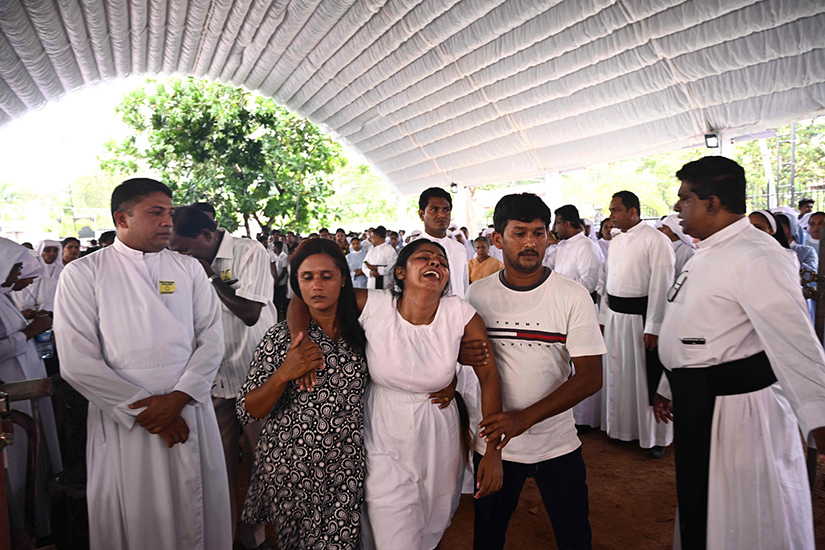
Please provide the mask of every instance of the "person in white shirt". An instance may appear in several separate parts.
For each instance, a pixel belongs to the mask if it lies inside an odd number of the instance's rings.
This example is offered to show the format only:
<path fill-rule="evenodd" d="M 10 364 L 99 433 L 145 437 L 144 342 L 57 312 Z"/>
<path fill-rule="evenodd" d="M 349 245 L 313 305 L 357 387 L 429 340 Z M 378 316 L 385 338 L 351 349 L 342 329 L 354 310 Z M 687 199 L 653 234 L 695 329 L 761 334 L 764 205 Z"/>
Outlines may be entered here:
<path fill-rule="evenodd" d="M 524 194 L 504 196 L 495 207 L 493 241 L 503 252 L 505 270 L 472 284 L 466 297 L 485 321 L 502 387 L 502 412 L 485 416 L 475 439 L 475 464 L 492 444 L 501 449 L 504 472 L 503 486 L 500 492 L 475 500 L 474 549 L 504 549 L 506 531 L 526 478 L 533 477 L 538 486 L 560 549 L 591 548 L 589 506 L 585 467 L 571 407 L 598 391 L 602 382 L 601 357 L 605 350 L 592 300 L 585 287 L 541 265 L 551 216 L 549 208 L 535 194 Z M 485 354 L 469 358 L 465 352 L 459 360 L 473 364 L 484 360 Z"/>
<path fill-rule="evenodd" d="M 286 288 L 288 279 L 288 267 L 289 261 L 285 244 L 281 241 L 273 241 L 272 246 L 273 252 L 276 254 L 277 260 L 275 264 L 275 273 L 274 275 L 275 281 L 274 295 L 273 302 L 281 319 L 285 314 L 288 303 Z"/>
<path fill-rule="evenodd" d="M 60 242 L 55 240 L 46 239 L 39 243 L 35 251 L 37 257 L 44 267 L 44 271 L 43 276 L 57 280 L 63 269 L 62 261 L 58 261 L 58 258 L 62 258 L 62 246 Z"/>
<path fill-rule="evenodd" d="M 621 191 L 613 195 L 610 205 L 611 221 L 622 232 L 614 236 L 605 271 L 606 278 L 600 311 L 608 353 L 605 358 L 601 429 L 607 432 L 608 437 L 624 441 L 638 440 L 641 447 L 648 450 L 650 458 L 661 458 L 673 437 L 672 425 L 656 424 L 652 408 L 653 398 L 663 370 L 657 354 L 657 342 L 666 302 L 665 295 L 674 278 L 675 260 L 671 243 L 663 234 L 641 221 L 639 197 L 628 191 Z"/>
<path fill-rule="evenodd" d="M 222 438 L 232 507 L 233 528 L 243 548 L 256 548 L 265 541 L 265 525 L 255 525 L 244 523 L 236 530 L 234 526 L 236 514 L 239 440 L 242 432 L 246 445 L 246 459 L 247 471 L 252 471 L 255 452 L 262 425 L 261 421 L 242 425 L 235 412 L 238 393 L 246 380 L 252 358 L 258 344 L 269 329 L 277 323 L 277 313 L 272 299 L 274 286 L 268 251 L 254 240 L 236 238 L 221 229 L 201 210 L 193 207 L 178 207 L 173 214 L 173 234 L 169 244 L 171 249 L 198 259 L 220 302 L 224 341 L 223 358 L 212 387 L 212 401 Z"/>
<path fill-rule="evenodd" d="M 35 257 L 25 258 L 20 276 L 20 280 L 30 280 L 24 285 L 15 285 L 15 291 L 9 294 L 12 301 L 28 320 L 31 316 L 27 316 L 40 311 L 54 312 L 54 299 L 58 282 L 57 280 L 42 276 L 44 269 L 41 263 Z"/>
<path fill-rule="evenodd" d="M 464 246 L 452 237 L 448 229 L 451 225 L 452 199 L 450 193 L 436 186 L 423 191 L 419 197 L 419 217 L 424 225 L 424 229 L 416 239 L 426 239 L 437 243 L 443 247 L 447 253 L 450 282 L 448 292 L 463 298 L 469 285 L 469 272 L 466 252 Z M 472 368 L 457 364 L 457 384 L 456 391 L 462 394 L 465 400 L 474 400 L 477 392 L 476 388 L 475 375 Z M 474 492 L 471 477 L 472 473 L 468 463 L 466 470 L 462 491 L 466 494 Z M 470 420 L 471 425 L 475 425 L 480 418 L 471 415 Z"/>
<path fill-rule="evenodd" d="M 674 547 L 737 550 L 810 549 L 815 547 L 811 500 L 799 430 L 817 449 L 821 461 L 825 447 L 825 353 L 807 317 L 797 270 L 781 246 L 770 236 L 752 226 L 745 214 L 746 183 L 744 169 L 728 158 L 713 155 L 686 164 L 675 174 L 681 182 L 675 207 L 686 233 L 700 239 L 696 252 L 670 290 L 659 341 L 661 359 L 670 373 L 660 386 L 655 407 L 658 420 L 673 421 L 676 432 L 675 458 L 678 507 Z"/>
<path fill-rule="evenodd" d="M 172 191 L 165 185 L 152 179 L 134 178 L 116 187 L 112 195 L 112 212 L 118 236 L 113 245 L 69 264 L 61 275 L 55 302 L 54 326 L 63 377 L 88 400 L 87 493 L 91 549 L 175 548 L 224 550 L 232 546 L 229 492 L 220 434 L 209 392 L 225 350 L 218 299 L 197 259 L 167 250 L 172 230 Z"/>
<path fill-rule="evenodd" d="M 5 238 L 0 238 L 0 316 L 0 380 L 9 383 L 46 378 L 47 372 L 36 346 L 35 337 L 52 329 L 52 320 L 45 311 L 34 312 L 27 319 L 8 298 L 14 289 L 22 288 L 21 274 L 31 278 L 30 263 L 34 258 L 27 249 Z M 34 402 L 39 407 L 41 423 L 38 427 L 41 439 L 40 453 L 35 481 L 35 527 L 37 536 L 44 537 L 50 535 L 50 504 L 46 489 L 46 481 L 49 475 L 62 471 L 61 456 L 51 398 L 41 398 L 36 400 L 23 400 L 12 403 L 13 409 L 32 416 Z M 25 431 L 19 426 L 13 426 L 13 444 L 4 449 L 5 468 L 0 474 L 6 476 L 8 482 L 6 494 L 2 498 L 8 498 L 8 519 L 12 529 L 23 529 L 25 521 L 28 446 L 29 442 Z"/>
<path fill-rule="evenodd" d="M 366 253 L 362 267 L 362 272 L 368 276 L 366 289 L 383 289 L 390 288 L 391 282 L 391 278 L 387 276 L 390 273 L 396 252 L 386 241 L 387 229 L 383 226 L 379 226 L 372 231 L 370 239 L 372 246 Z"/>
<path fill-rule="evenodd" d="M 555 215 L 553 230 L 560 240 L 557 248 L 554 270 L 561 275 L 579 283 L 588 291 L 594 304 L 597 300 L 596 289 L 600 270 L 603 260 L 599 246 L 594 241 L 587 237 L 580 219 L 578 209 L 573 205 L 565 205 L 553 211 Z M 591 428 L 598 428 L 601 422 L 601 394 L 599 390 L 574 406 L 573 413 L 577 428 L 583 432 Z"/>
<path fill-rule="evenodd" d="M 679 221 L 678 216 L 674 214 L 667 217 L 663 220 L 659 230 L 668 237 L 671 242 L 674 251 L 675 261 L 675 271 L 674 276 L 678 276 L 686 263 L 695 253 L 695 247 L 692 237 L 685 233 Z"/>
<path fill-rule="evenodd" d="M 602 262 L 602 256 L 598 245 L 587 237 L 582 226 L 577 208 L 573 205 L 564 205 L 554 211 L 555 217 L 553 225 L 553 230 L 560 240 L 556 254 L 555 265 L 555 270 L 562 275 L 582 284 L 591 295 L 595 304 L 595 293 L 599 268 Z"/>
<path fill-rule="evenodd" d="M 809 232 L 809 236 L 804 244 L 813 247 L 819 253 L 819 242 L 822 228 L 825 226 L 825 212 L 816 212 L 810 215 L 808 228 Z"/>
<path fill-rule="evenodd" d="M 452 197 L 446 190 L 436 187 L 424 190 L 419 197 L 419 217 L 424 225 L 424 231 L 418 236 L 440 244 L 447 251 L 450 271 L 450 285 L 452 294 L 463 297 L 469 284 L 469 277 L 467 265 L 467 257 L 464 245 L 449 236 L 448 229 L 450 225 L 452 206 Z"/>
<path fill-rule="evenodd" d="M 611 230 L 614 229 L 610 218 L 604 218 L 601 223 L 599 234 L 600 236 L 597 242 L 601 250 L 605 262 L 608 256 L 609 246 L 612 240 Z"/>
<path fill-rule="evenodd" d="M 354 288 L 366 288 L 367 282 L 367 276 L 363 273 L 362 266 L 367 252 L 361 248 L 361 240 L 357 237 L 353 237 L 350 242 L 350 252 L 345 256 L 349 267 L 350 273 Z"/>

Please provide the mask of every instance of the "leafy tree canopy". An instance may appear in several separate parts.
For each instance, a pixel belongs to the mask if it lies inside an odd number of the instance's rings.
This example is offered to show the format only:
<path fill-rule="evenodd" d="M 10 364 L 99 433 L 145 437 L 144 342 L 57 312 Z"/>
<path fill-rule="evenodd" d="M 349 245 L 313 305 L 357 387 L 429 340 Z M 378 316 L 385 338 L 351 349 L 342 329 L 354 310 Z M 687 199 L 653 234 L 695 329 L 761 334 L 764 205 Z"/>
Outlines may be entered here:
<path fill-rule="evenodd" d="M 327 222 L 332 213 L 327 200 L 333 193 L 330 183 L 332 174 L 346 163 L 339 146 L 310 122 L 294 116 L 271 100 L 228 85 L 189 78 L 183 79 L 171 78 L 163 82 L 151 79 L 123 99 L 115 111 L 136 133 L 120 142 L 106 141 L 108 155 L 101 159 L 101 168 L 133 174 L 146 165 L 172 188 L 176 203 L 207 201 L 216 207 L 220 225 L 233 232 L 242 220 L 249 235 L 249 219 L 254 219 L 262 227 L 287 227 L 301 232 Z"/>

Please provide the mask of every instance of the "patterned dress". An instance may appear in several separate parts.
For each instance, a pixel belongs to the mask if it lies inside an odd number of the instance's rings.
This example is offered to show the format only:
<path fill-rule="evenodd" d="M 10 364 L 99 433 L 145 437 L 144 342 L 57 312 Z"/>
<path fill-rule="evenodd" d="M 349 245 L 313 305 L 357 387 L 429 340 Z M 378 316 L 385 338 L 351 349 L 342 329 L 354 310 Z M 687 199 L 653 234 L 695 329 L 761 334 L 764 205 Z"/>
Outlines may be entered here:
<path fill-rule="evenodd" d="M 333 342 L 315 323 L 311 323 L 308 333 L 310 340 L 322 348 L 326 368 L 318 372 L 317 384 L 311 392 L 299 391 L 295 383 L 290 383 L 266 420 L 257 446 L 255 464 L 244 505 L 242 520 L 249 523 L 274 523 L 280 550 L 305 549 L 343 550 L 359 548 L 365 472 L 363 411 L 368 375 L 366 360 L 362 352 L 356 352 L 344 341 Z M 255 421 L 245 408 L 246 394 L 267 381 L 284 360 L 291 341 L 286 322 L 271 327 L 255 352 L 246 382 L 240 391 L 237 403 L 237 413 L 243 424 Z"/>

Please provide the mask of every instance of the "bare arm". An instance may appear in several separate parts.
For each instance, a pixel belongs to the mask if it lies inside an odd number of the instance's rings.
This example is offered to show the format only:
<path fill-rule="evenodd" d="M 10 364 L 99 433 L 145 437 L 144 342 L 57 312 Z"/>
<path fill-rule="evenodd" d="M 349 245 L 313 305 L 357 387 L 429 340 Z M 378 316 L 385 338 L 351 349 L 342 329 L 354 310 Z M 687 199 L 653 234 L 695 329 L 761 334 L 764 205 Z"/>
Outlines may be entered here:
<path fill-rule="evenodd" d="M 502 409 L 500 381 L 494 357 L 490 356 L 484 363 L 473 367 L 481 387 L 481 396 L 482 414 L 484 418 L 500 414 Z M 501 461 L 501 449 L 494 445 L 488 445 L 485 454 L 480 463 L 478 471 L 475 498 L 480 498 L 498 491 L 502 487 L 503 477 L 503 467 Z M 475 314 L 471 321 L 466 325 L 463 339 L 475 341 L 483 341 L 489 345 L 485 323 L 479 315 Z"/>
<path fill-rule="evenodd" d="M 293 339 L 283 363 L 265 383 L 252 390 L 246 395 L 245 402 L 246 409 L 254 418 L 265 418 L 278 402 L 289 382 L 323 366 L 324 360 L 320 348 L 305 337 L 305 333 L 299 333 L 298 338 Z"/>
<path fill-rule="evenodd" d="M 234 289 L 218 278 L 213 280 L 212 285 L 215 290 L 220 301 L 237 317 L 243 321 L 245 325 L 252 326 L 256 324 L 259 318 L 263 304 L 237 296 Z M 207 277 L 211 277 L 215 274 L 209 263 L 199 259 L 199 261 L 206 271 Z"/>
<path fill-rule="evenodd" d="M 307 334 L 309 329 L 310 315 L 309 308 L 301 298 L 296 293 L 290 301 L 287 311 L 286 318 L 287 324 L 292 340 L 295 341 L 301 333 Z M 313 369 L 306 372 L 301 376 L 295 378 L 301 390 L 311 390 L 317 381 L 317 372 Z M 366 303 L 368 292 L 364 289 L 355 289 L 356 300 L 360 312 L 362 311 Z M 317 347 L 317 345 L 307 340 L 307 345 Z"/>

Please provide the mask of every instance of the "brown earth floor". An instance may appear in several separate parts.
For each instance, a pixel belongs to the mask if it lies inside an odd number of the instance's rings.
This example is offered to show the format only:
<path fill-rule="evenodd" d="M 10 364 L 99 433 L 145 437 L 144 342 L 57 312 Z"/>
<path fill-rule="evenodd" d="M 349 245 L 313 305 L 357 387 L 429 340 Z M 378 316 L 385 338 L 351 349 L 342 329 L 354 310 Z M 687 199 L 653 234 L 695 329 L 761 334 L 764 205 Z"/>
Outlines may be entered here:
<path fill-rule="evenodd" d="M 633 443 L 615 444 L 608 442 L 604 432 L 596 431 L 581 436 L 583 444 L 583 454 L 587 469 L 590 505 L 590 518 L 593 534 L 593 549 L 598 550 L 665 550 L 671 548 L 676 507 L 673 449 L 668 447 L 666 456 L 660 460 L 649 459 L 643 450 Z M 511 520 L 505 550 L 556 549 L 552 529 L 535 483 L 529 479 L 522 493 L 519 505 Z M 471 495 L 463 495 L 459 508 L 442 541 L 441 550 L 468 550 L 472 549 L 473 504 Z M 813 506 L 817 549 L 825 550 L 825 464 L 820 462 L 816 486 L 813 492 Z M 267 529 L 267 541 L 274 547 L 274 534 L 270 525 Z"/>

